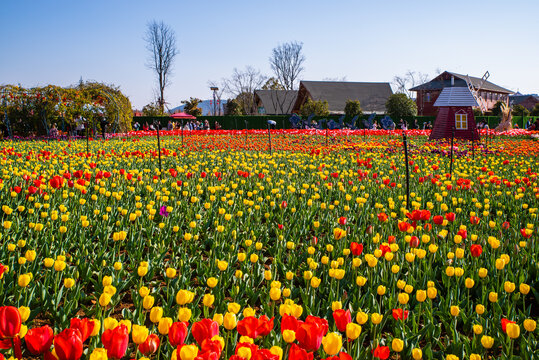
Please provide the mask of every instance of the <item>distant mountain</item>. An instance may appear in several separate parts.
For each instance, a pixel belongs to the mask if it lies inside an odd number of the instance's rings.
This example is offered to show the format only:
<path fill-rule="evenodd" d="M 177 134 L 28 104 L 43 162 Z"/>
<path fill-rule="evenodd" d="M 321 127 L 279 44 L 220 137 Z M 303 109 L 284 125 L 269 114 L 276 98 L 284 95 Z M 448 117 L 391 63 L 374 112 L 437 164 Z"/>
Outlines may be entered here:
<path fill-rule="evenodd" d="M 208 116 L 213 115 L 214 108 L 213 104 L 213 100 L 204 100 L 198 104 L 198 107 L 202 109 L 202 115 L 204 116 Z M 217 107 L 217 115 L 223 115 L 224 113 L 224 107 L 226 106 L 227 100 L 221 100 L 220 106 L 221 110 L 220 114 L 219 111 L 219 107 Z M 182 112 L 185 106 L 185 104 L 181 105 L 169 110 L 171 113 Z"/>

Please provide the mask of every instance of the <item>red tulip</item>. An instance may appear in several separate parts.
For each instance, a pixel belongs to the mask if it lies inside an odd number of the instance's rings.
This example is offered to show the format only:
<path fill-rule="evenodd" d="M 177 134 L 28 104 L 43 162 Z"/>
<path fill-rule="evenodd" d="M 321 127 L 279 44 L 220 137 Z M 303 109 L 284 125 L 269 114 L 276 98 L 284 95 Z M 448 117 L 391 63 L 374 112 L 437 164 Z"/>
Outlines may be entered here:
<path fill-rule="evenodd" d="M 384 360 L 389 358 L 390 352 L 389 347 L 387 346 L 378 346 L 372 351 L 373 357 Z"/>
<path fill-rule="evenodd" d="M 210 339 L 214 336 L 219 334 L 219 325 L 217 322 L 210 319 L 204 319 L 194 323 L 191 329 L 192 334 L 198 344 L 202 344 L 203 340 Z"/>
<path fill-rule="evenodd" d="M 453 222 L 455 219 L 455 213 L 449 212 L 451 213 L 447 213 L 446 212 L 445 217 L 449 222 Z"/>
<path fill-rule="evenodd" d="M 101 337 L 102 342 L 107 351 L 107 355 L 109 358 L 120 359 L 124 356 L 128 346 L 129 342 L 129 332 L 127 326 L 122 324 L 113 329 L 109 329 L 104 332 Z"/>
<path fill-rule="evenodd" d="M 160 345 L 160 341 L 159 337 L 155 334 L 150 334 L 143 343 L 141 343 L 138 347 L 139 351 L 144 355 L 147 356 L 147 355 L 155 353 L 158 349 Z"/>
<path fill-rule="evenodd" d="M 73 318 L 70 322 L 70 328 L 74 329 L 78 329 L 80 331 L 82 340 L 84 342 L 89 338 L 93 331 L 95 326 L 95 322 L 90 319 L 86 318 L 81 319 L 77 318 Z"/>
<path fill-rule="evenodd" d="M 221 342 L 218 340 L 215 340 L 207 339 L 202 342 L 201 347 L 201 352 L 204 353 L 209 354 L 206 356 L 214 356 L 210 354 L 216 354 L 218 359 L 220 356 L 223 348 Z M 197 355 L 200 356 L 204 356 L 201 354 Z"/>
<path fill-rule="evenodd" d="M 10 306 L 4 306 L 0 308 L 0 338 L 13 338 L 19 334 L 21 326 L 21 317 L 19 311 L 16 307 Z"/>
<path fill-rule="evenodd" d="M 406 222 L 399 222 L 398 225 L 399 230 L 402 232 L 407 232 L 408 230 L 411 226 L 412 225 Z"/>
<path fill-rule="evenodd" d="M 526 233 L 526 229 L 520 229 L 520 232 L 523 237 L 527 239 L 531 237 L 532 235 L 531 233 L 529 234 Z"/>
<path fill-rule="evenodd" d="M 433 222 L 437 225 L 441 225 L 443 222 L 444 218 L 440 215 L 437 215 L 433 217 Z"/>
<path fill-rule="evenodd" d="M 299 325 L 303 323 L 303 322 L 290 315 L 284 314 L 281 320 L 281 333 L 283 333 L 285 329 L 286 330 L 291 330 L 295 332 L 296 332 Z"/>
<path fill-rule="evenodd" d="M 292 344 L 290 348 L 288 360 L 313 360 L 314 356 L 313 357 L 313 353 L 309 353 L 305 350 L 295 344 Z"/>
<path fill-rule="evenodd" d="M 428 210 L 421 210 L 420 215 L 420 220 L 424 221 L 428 221 L 429 220 L 431 216 L 431 212 Z"/>
<path fill-rule="evenodd" d="M 382 256 L 385 256 L 386 253 L 391 252 L 391 250 L 390 246 L 383 244 L 381 244 L 380 247 L 379 247 L 382 252 Z"/>
<path fill-rule="evenodd" d="M 410 247 L 415 248 L 417 248 L 419 245 L 419 238 L 416 236 L 412 236 L 410 240 Z"/>
<path fill-rule="evenodd" d="M 304 349 L 308 351 L 315 351 L 319 349 L 323 338 L 326 334 L 328 330 L 328 325 L 327 320 L 316 317 L 309 315 L 306 319 L 304 323 L 299 326 L 296 334 L 296 338 L 300 346 Z"/>
<path fill-rule="evenodd" d="M 505 230 L 509 229 L 510 225 L 510 223 L 506 221 L 502 224 L 502 228 Z"/>
<path fill-rule="evenodd" d="M 180 345 L 183 345 L 188 331 L 187 327 L 187 323 L 183 322 L 174 322 L 170 327 L 168 335 L 170 344 L 174 347 L 176 347 Z"/>
<path fill-rule="evenodd" d="M 8 267 L 7 267 L 0 263 L 0 281 L 3 278 L 4 274 L 4 273 L 8 272 Z"/>
<path fill-rule="evenodd" d="M 252 316 L 244 319 L 238 322 L 237 326 L 237 330 L 240 335 L 244 336 L 248 336 L 254 339 L 260 336 L 265 336 L 269 334 L 273 328 L 274 324 L 274 318 L 269 319 L 267 316 L 263 315 L 258 319 Z"/>
<path fill-rule="evenodd" d="M 24 339 L 27 347 L 30 352 L 34 355 L 44 354 L 45 352 L 49 350 L 53 342 L 54 336 L 53 330 L 50 326 L 46 325 L 42 327 L 29 329 Z"/>
<path fill-rule="evenodd" d="M 76 360 L 80 359 L 83 353 L 83 343 L 79 329 L 71 329 L 67 328 L 59 334 L 54 337 L 54 349 L 59 360 Z"/>
<path fill-rule="evenodd" d="M 474 244 L 470 246 L 470 251 L 472 256 L 474 257 L 478 257 L 481 255 L 482 251 L 482 246 L 478 244 Z"/>
<path fill-rule="evenodd" d="M 270 352 L 272 351 L 265 349 L 259 349 L 251 358 L 251 360 L 280 360 L 279 355 L 277 355 Z"/>
<path fill-rule="evenodd" d="M 338 309 L 333 312 L 333 316 L 337 329 L 342 332 L 346 331 L 346 326 L 352 321 L 351 318 L 351 314 L 349 310 Z"/>
<path fill-rule="evenodd" d="M 393 309 L 392 311 L 392 315 L 395 320 L 405 320 L 408 318 L 409 312 L 408 310 L 404 311 L 405 310 L 398 308 L 400 309 Z"/>
<path fill-rule="evenodd" d="M 362 254 L 363 250 L 363 244 L 360 244 L 356 242 L 352 242 L 350 246 L 350 249 L 353 255 L 355 256 L 359 256 Z"/>
<path fill-rule="evenodd" d="M 388 215 L 384 213 L 379 213 L 377 216 L 379 221 L 382 222 L 384 222 L 388 220 Z"/>
<path fill-rule="evenodd" d="M 346 225 L 347 221 L 347 218 L 345 217 L 340 217 L 338 221 L 340 225 Z"/>

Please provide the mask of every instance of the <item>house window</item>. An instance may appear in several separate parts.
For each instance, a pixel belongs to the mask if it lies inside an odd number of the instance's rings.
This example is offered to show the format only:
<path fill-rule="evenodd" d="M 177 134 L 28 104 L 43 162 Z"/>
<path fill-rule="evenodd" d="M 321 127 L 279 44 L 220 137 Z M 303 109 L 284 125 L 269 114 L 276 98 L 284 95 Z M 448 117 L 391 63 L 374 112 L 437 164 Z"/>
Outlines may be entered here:
<path fill-rule="evenodd" d="M 458 130 L 467 130 L 468 128 L 467 114 L 463 113 L 465 114 L 456 114 L 455 117 L 455 129 Z"/>
<path fill-rule="evenodd" d="M 430 93 L 427 92 L 425 96 L 425 100 L 426 102 L 430 102 L 431 100 L 431 98 Z"/>

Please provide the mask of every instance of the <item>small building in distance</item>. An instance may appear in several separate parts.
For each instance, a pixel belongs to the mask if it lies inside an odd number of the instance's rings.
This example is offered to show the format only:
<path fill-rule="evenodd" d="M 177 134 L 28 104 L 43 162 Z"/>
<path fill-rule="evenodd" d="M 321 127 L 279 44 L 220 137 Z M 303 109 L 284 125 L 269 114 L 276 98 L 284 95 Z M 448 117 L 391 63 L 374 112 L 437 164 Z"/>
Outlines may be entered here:
<path fill-rule="evenodd" d="M 430 81 L 408 90 L 417 92 L 416 101 L 418 111 L 418 115 L 425 116 L 436 116 L 438 108 L 434 105 L 438 97 L 444 88 L 451 87 L 461 87 L 468 88 L 467 80 L 469 77 L 471 84 L 476 91 L 478 90 L 477 94 L 479 101 L 483 102 L 487 110 L 491 110 L 498 101 L 508 101 L 508 96 L 514 92 L 480 78 L 445 71 Z"/>
<path fill-rule="evenodd" d="M 285 115 L 292 114 L 293 107 L 297 97 L 298 91 L 294 90 L 256 90 L 254 92 L 257 110 L 258 114 L 263 115 Z"/>
<path fill-rule="evenodd" d="M 439 108 L 433 128 L 430 135 L 430 139 L 436 139 L 451 138 L 454 130 L 454 137 L 469 140 L 479 140 L 479 136 L 472 108 L 478 106 L 478 104 L 468 87 L 447 87 L 442 90 L 433 106 Z"/>
<path fill-rule="evenodd" d="M 389 97 L 393 93 L 389 83 L 358 82 L 316 81 L 301 81 L 297 97 L 292 112 L 299 113 L 302 106 L 309 98 L 315 101 L 326 100 L 329 106 L 329 110 L 331 114 L 344 114 L 345 105 L 348 100 L 356 100 L 360 101 L 362 111 L 365 113 L 372 113 L 383 114 L 386 112 L 385 105 Z"/>
<path fill-rule="evenodd" d="M 531 94 L 525 95 L 518 93 L 515 94 L 510 96 L 509 97 L 509 103 L 511 106 L 520 105 L 527 109 L 531 111 L 539 101 L 539 95 L 535 94 Z"/>

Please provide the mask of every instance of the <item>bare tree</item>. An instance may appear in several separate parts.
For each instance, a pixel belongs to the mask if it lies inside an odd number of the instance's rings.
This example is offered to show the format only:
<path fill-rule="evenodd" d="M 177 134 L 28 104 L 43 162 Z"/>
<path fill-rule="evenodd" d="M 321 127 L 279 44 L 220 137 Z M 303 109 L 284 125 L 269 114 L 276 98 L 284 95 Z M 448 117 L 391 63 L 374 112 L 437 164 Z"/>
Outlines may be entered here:
<path fill-rule="evenodd" d="M 242 107 L 242 112 L 245 114 L 256 114 L 256 104 L 254 96 L 254 91 L 262 87 L 265 82 L 267 77 L 258 70 L 250 66 L 246 66 L 244 70 L 239 70 L 235 67 L 230 78 L 222 80 L 224 92 L 236 98 Z"/>
<path fill-rule="evenodd" d="M 294 41 L 280 45 L 272 50 L 272 54 L 269 60 L 271 67 L 274 72 L 277 79 L 286 90 L 293 90 L 296 83 L 301 73 L 304 69 L 302 65 L 305 61 L 305 57 L 302 52 L 303 43 L 297 42 Z"/>
<path fill-rule="evenodd" d="M 424 83 L 428 81 L 430 75 L 408 70 L 405 75 L 401 76 L 395 76 L 393 80 L 394 85 L 397 93 L 403 93 L 410 97 L 411 97 L 411 93 L 409 89 Z"/>
<path fill-rule="evenodd" d="M 165 105 L 164 94 L 164 90 L 170 83 L 170 77 L 172 73 L 172 67 L 174 59 L 179 52 L 177 48 L 175 32 L 172 28 L 162 22 L 154 21 L 148 24 L 145 40 L 147 44 L 147 48 L 151 54 L 147 66 L 155 72 L 158 82 L 158 102 L 162 113 Z"/>

